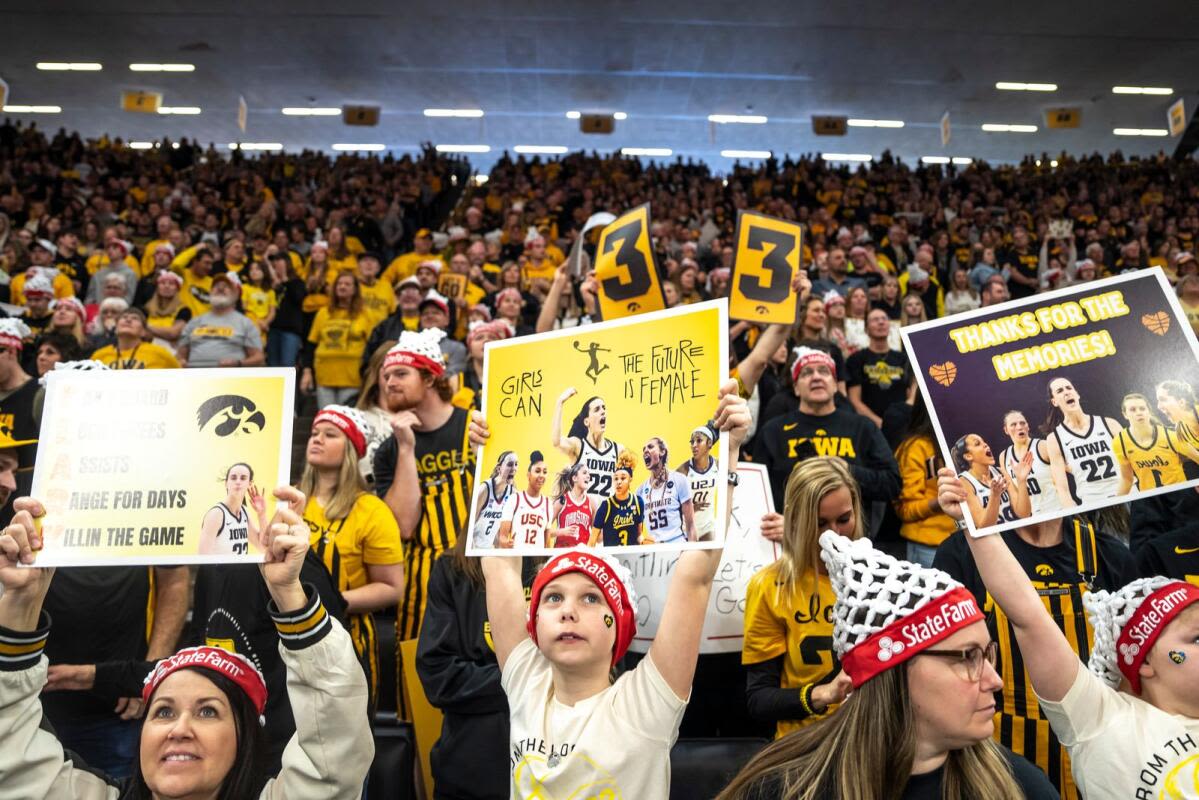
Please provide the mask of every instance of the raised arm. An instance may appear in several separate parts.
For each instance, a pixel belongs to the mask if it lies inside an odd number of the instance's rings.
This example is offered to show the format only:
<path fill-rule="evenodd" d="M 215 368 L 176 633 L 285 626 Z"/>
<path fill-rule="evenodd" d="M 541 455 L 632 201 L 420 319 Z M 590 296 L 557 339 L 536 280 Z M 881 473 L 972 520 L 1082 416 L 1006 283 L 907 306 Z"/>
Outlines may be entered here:
<path fill-rule="evenodd" d="M 557 401 L 551 427 L 551 444 L 573 461 L 578 459 L 581 449 L 581 443 L 574 437 L 569 436 L 563 437 L 562 428 L 563 406 L 566 401 L 577 394 L 577 390 L 572 387 L 564 391 Z"/>
<path fill-rule="evenodd" d="M 535 329 L 536 333 L 543 333 L 552 330 L 561 309 L 561 300 L 566 287 L 569 283 L 568 267 L 569 258 L 557 268 L 545 299 L 540 309 Z"/>
<path fill-rule="evenodd" d="M 780 346 L 786 343 L 789 330 L 789 326 L 781 324 L 771 324 L 763 331 L 751 352 L 737 366 L 737 376 L 744 389 L 745 395 L 752 395 L 772 356 Z"/>
<path fill-rule="evenodd" d="M 1008 548 L 1001 535 L 993 534 L 977 538 L 966 535 L 976 565 L 988 591 L 999 605 L 1014 627 L 1020 650 L 1037 696 L 1053 702 L 1060 701 L 1072 685 L 1080 665 L 1078 657 L 1047 611 L 1024 570 Z M 961 505 L 966 496 L 963 483 L 951 470 L 942 468 L 938 474 L 939 501 L 943 510 L 952 517 L 961 519 Z"/>
<path fill-rule="evenodd" d="M 513 649 L 529 636 L 526 625 L 527 609 L 521 578 L 522 557 L 487 556 L 480 559 L 486 585 L 486 600 L 493 644 L 498 663 L 501 671 Z"/>

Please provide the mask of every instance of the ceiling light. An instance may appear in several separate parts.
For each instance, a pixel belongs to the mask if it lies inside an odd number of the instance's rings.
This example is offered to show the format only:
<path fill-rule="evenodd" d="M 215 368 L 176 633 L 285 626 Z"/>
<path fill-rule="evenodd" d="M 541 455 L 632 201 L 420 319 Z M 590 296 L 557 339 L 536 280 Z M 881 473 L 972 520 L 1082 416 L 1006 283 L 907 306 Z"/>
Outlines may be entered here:
<path fill-rule="evenodd" d="M 1127 86 L 1112 86 L 1112 93 L 1117 94 L 1142 95 L 1169 95 L 1173 94 L 1174 89 L 1167 87 L 1149 87 Z"/>
<path fill-rule="evenodd" d="M 1036 125 L 1012 124 L 985 123 L 980 126 L 982 130 L 988 132 L 1004 132 L 1027 133 L 1036 132 L 1038 129 Z"/>
<path fill-rule="evenodd" d="M 823 153 L 821 156 L 823 160 L 831 162 L 868 162 L 872 161 L 872 156 L 868 154 L 842 153 Z"/>
<path fill-rule="evenodd" d="M 102 64 L 93 62 L 37 62 L 36 69 L 44 71 L 100 71 L 102 68 Z"/>
<path fill-rule="evenodd" d="M 759 115 L 712 114 L 708 116 L 708 121 L 715 123 L 728 124 L 765 124 L 768 120 L 767 116 Z"/>
<path fill-rule="evenodd" d="M 621 154 L 628 156 L 665 157 L 671 156 L 673 152 L 671 148 L 656 148 L 626 147 L 621 149 Z"/>
<path fill-rule="evenodd" d="M 951 163 L 950 157 L 942 156 L 925 156 L 921 158 L 921 162 L 925 164 L 947 164 Z"/>
<path fill-rule="evenodd" d="M 424 116 L 431 117 L 448 117 L 471 118 L 484 117 L 484 111 L 480 109 L 450 109 L 428 108 L 423 111 Z"/>
<path fill-rule="evenodd" d="M 8 113 L 39 113 L 52 114 L 61 113 L 62 109 L 60 106 L 52 105 L 3 105 L 2 110 Z"/>
<path fill-rule="evenodd" d="M 525 154 L 564 154 L 568 152 L 567 146 L 541 145 L 517 145 L 513 148 L 516 153 Z"/>
<path fill-rule="evenodd" d="M 857 119 L 851 118 L 847 120 L 847 124 L 852 127 L 869 127 L 892 128 L 900 128 L 904 127 L 904 122 L 900 120 L 889 120 Z"/>
<path fill-rule="evenodd" d="M 952 157 L 952 163 L 956 165 L 969 165 L 973 163 L 973 159 L 968 157 Z"/>
<path fill-rule="evenodd" d="M 171 107 L 161 106 L 157 110 L 157 114 L 174 115 L 197 115 L 201 114 L 201 107 L 179 106 Z"/>
<path fill-rule="evenodd" d="M 258 151 L 278 151 L 283 149 L 283 144 L 275 142 L 247 142 L 243 143 L 228 143 L 229 150 Z"/>
<path fill-rule="evenodd" d="M 613 113 L 612 115 L 615 120 L 623 120 L 627 119 L 627 113 L 618 111 Z"/>
<path fill-rule="evenodd" d="M 295 116 L 337 116 L 342 113 L 340 108 L 334 107 L 285 107 L 281 109 L 282 115 Z"/>
<path fill-rule="evenodd" d="M 194 64 L 171 63 L 155 64 L 157 63 L 134 63 L 129 65 L 129 70 L 136 72 L 192 72 L 196 70 Z"/>
<path fill-rule="evenodd" d="M 438 144 L 435 148 L 437 152 L 450 153 L 485 153 L 489 152 L 491 148 L 487 145 L 465 144 Z"/>
<path fill-rule="evenodd" d="M 1010 82 L 1000 81 L 995 84 L 995 88 L 999 90 L 1052 92 L 1057 90 L 1058 86 L 1052 83 L 1034 83 Z"/>
<path fill-rule="evenodd" d="M 385 150 L 386 146 L 381 143 L 336 143 L 331 146 L 334 151 L 347 152 L 363 151 L 372 152 L 377 152 Z"/>
<path fill-rule="evenodd" d="M 727 149 L 720 152 L 721 156 L 728 158 L 739 159 L 770 159 L 773 153 L 769 150 L 751 150 Z"/>
<path fill-rule="evenodd" d="M 146 141 L 132 141 L 128 143 L 128 148 L 135 150 L 147 150 L 155 148 L 157 143 Z"/>
<path fill-rule="evenodd" d="M 569 119 L 579 119 L 582 113 L 576 110 L 566 111 L 566 117 Z"/>
<path fill-rule="evenodd" d="M 1164 129 L 1149 129 L 1127 128 L 1114 128 L 1112 134 L 1120 136 L 1138 136 L 1163 137 L 1169 134 L 1168 130 Z"/>

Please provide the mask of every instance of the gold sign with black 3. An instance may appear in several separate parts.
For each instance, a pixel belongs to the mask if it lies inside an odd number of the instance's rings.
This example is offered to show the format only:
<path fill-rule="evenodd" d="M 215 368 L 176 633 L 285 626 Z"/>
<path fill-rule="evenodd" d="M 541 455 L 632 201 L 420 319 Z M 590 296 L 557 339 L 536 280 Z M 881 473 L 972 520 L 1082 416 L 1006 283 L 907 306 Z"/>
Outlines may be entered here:
<path fill-rule="evenodd" d="M 644 204 L 626 213 L 604 228 L 600 236 L 595 265 L 601 314 L 605 321 L 647 312 L 665 309 L 665 300 L 650 241 L 650 204 Z"/>
<path fill-rule="evenodd" d="M 798 298 L 791 290 L 791 285 L 800 267 L 800 251 L 802 240 L 802 227 L 797 224 L 742 209 L 738 215 L 735 258 L 730 289 L 729 318 L 764 324 L 780 323 L 791 324 L 796 320 Z"/>

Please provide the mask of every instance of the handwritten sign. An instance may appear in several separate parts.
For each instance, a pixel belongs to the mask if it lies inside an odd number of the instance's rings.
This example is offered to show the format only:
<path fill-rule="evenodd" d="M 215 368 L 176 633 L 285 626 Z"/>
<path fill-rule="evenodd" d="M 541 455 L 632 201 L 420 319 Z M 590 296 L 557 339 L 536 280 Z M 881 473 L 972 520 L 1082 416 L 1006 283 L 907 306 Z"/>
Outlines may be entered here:
<path fill-rule="evenodd" d="M 1199 471 L 1199 418 L 1196 414 L 1195 387 L 1199 387 L 1199 346 L 1175 295 L 1158 268 L 1084 284 L 903 329 L 901 333 L 929 407 L 946 460 L 969 485 L 970 528 L 990 533 L 1198 484 Z M 1020 479 L 1018 466 L 1030 451 L 1028 475 Z M 991 485 L 1000 478 L 1007 482 L 998 494 Z"/>
<path fill-rule="evenodd" d="M 273 511 L 272 488 L 289 483 L 294 399 L 294 370 L 272 369 L 49 372 L 32 494 L 43 502 L 47 511 L 42 524 L 45 546 L 38 559 L 39 566 L 123 565 L 262 561 L 259 535 Z M 266 503 L 256 509 L 256 495 L 263 495 Z"/>
<path fill-rule="evenodd" d="M 735 257 L 731 287 L 729 314 L 731 319 L 760 323 L 794 324 L 797 314 L 798 295 L 791 292 L 791 283 L 800 266 L 801 225 L 742 209 L 738 214 Z"/>
<path fill-rule="evenodd" d="M 739 482 L 733 493 L 733 504 L 723 555 L 715 576 L 706 614 L 700 647 L 700 653 L 738 652 L 742 649 L 745 598 L 749 579 L 758 571 L 778 559 L 779 546 L 760 535 L 760 520 L 767 513 L 775 511 L 766 468 L 760 464 L 740 463 L 737 467 Z M 634 575 L 637 631 L 630 649 L 636 652 L 646 652 L 657 632 L 671 577 L 679 554 L 644 553 L 618 556 Z"/>
<path fill-rule="evenodd" d="M 476 524 L 480 506 L 472 507 L 470 555 L 503 552 L 510 548 L 523 554 L 552 553 L 555 547 L 573 546 L 547 537 L 546 530 L 571 528 L 588 545 L 596 528 L 594 546 L 617 552 L 715 547 L 724 539 L 721 486 L 727 481 L 727 467 L 720 455 L 725 446 L 723 434 L 703 454 L 693 450 L 693 432 L 711 419 L 718 405 L 718 390 L 727 373 L 727 306 L 722 300 L 491 344 L 485 349 L 482 406 L 492 433 L 478 460 L 477 485 L 483 486 L 509 451 L 516 454 L 515 489 L 521 493 L 520 518 L 511 521 L 521 535 L 517 541 L 487 541 Z M 538 520 L 563 492 L 558 489 L 559 475 L 577 463 L 583 465 L 567 517 Z M 543 457 L 544 484 L 529 469 L 534 450 Z M 607 500 L 613 514 L 601 521 L 598 512 Z M 621 479 L 617 467 L 623 464 L 627 475 Z"/>
<path fill-rule="evenodd" d="M 597 250 L 595 265 L 601 314 L 604 320 L 612 320 L 631 315 L 666 309 L 665 299 L 659 278 L 649 237 L 650 224 L 649 204 L 644 204 L 621 216 L 602 230 Z"/>

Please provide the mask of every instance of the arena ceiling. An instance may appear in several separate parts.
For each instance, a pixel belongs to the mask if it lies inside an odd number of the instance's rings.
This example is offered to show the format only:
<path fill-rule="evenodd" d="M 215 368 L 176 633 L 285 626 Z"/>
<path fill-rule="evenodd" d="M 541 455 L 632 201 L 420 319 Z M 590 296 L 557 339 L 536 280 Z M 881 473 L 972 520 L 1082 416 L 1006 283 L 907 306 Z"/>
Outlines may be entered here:
<path fill-rule="evenodd" d="M 1199 43 L 1190 2 L 1098 3 L 1079 0 L 982 2 L 849 0 L 822 3 L 702 0 L 371 2 L 367 0 L 161 0 L 153 5 L 132 0 L 6 0 L 0 7 L 0 75 L 10 86 L 8 105 L 60 105 L 61 114 L 18 114 L 47 128 L 64 127 L 91 135 L 107 132 L 133 142 L 188 135 L 226 147 L 231 141 L 276 142 L 291 150 L 370 142 L 397 152 L 412 151 L 422 142 L 489 146 L 490 152 L 468 156 L 484 171 L 502 150 L 518 145 L 550 145 L 578 149 L 663 148 L 728 169 L 724 150 L 769 150 L 776 153 L 828 152 L 877 155 L 888 148 L 902 157 L 959 156 L 1011 162 L 1028 153 L 1173 152 L 1177 138 L 1114 135 L 1115 128 L 1164 129 L 1168 105 L 1182 96 L 1191 114 L 1199 89 L 1194 68 Z M 344 104 L 378 104 L 383 112 L 378 127 L 348 127 L 338 117 L 284 116 L 283 107 L 338 107 Z M 184 116 L 124 112 L 119 96 L 130 89 L 162 92 L 165 107 L 199 107 L 201 114 Z M 903 128 L 851 127 L 845 136 L 815 137 L 810 118 L 815 114 L 904 122 Z M 567 111 L 626 113 L 611 135 L 584 135 Z M 1052 106 L 1081 109 L 1080 128 L 1049 130 L 1043 112 Z M 194 63 L 193 73 L 132 72 L 129 63 Z M 766 124 L 719 124 L 708 121 L 709 114 L 765 115 Z M 101 63 L 101 71 L 42 71 L 36 62 Z M 1057 84 L 1053 92 L 997 91 L 998 81 Z M 1170 87 L 1173 95 L 1114 95 L 1112 86 Z M 428 117 L 426 108 L 483 110 L 482 118 Z M 983 132 L 983 123 L 1036 125 L 1034 133 Z M 248 103 L 247 131 L 236 124 L 239 95 Z M 942 147 L 940 120 L 949 111 L 952 140 Z"/>

